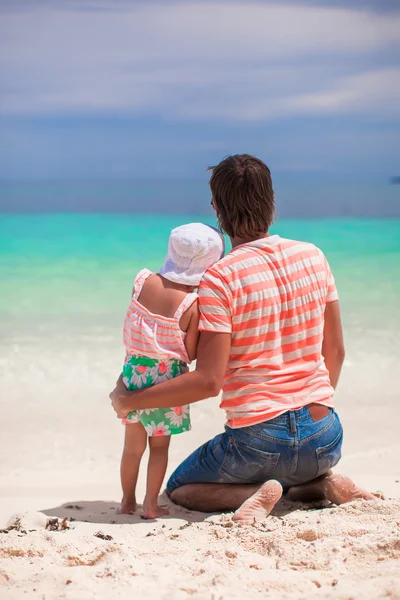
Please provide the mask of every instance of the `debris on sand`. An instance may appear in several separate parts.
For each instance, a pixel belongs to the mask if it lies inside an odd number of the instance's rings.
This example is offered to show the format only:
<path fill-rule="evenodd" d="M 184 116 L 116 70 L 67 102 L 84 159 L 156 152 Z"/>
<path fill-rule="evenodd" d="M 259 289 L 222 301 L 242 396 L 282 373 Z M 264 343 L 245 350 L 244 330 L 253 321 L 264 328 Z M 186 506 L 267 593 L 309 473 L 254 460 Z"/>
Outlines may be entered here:
<path fill-rule="evenodd" d="M 99 531 L 95 533 L 94 536 L 104 540 L 109 541 L 113 540 L 113 538 L 111 535 L 105 534 L 101 531 Z"/>
<path fill-rule="evenodd" d="M 61 520 L 57 518 L 49 519 L 46 524 L 46 529 L 50 531 L 62 531 L 67 530 L 71 528 L 67 520 L 67 517 L 65 517 Z"/>
<path fill-rule="evenodd" d="M 16 531 L 22 534 L 27 534 L 26 529 L 25 531 L 22 527 L 22 518 L 20 517 L 16 517 L 16 519 L 7 527 L 3 529 L 0 529 L 0 533 L 4 534 L 8 534 L 11 531 Z"/>

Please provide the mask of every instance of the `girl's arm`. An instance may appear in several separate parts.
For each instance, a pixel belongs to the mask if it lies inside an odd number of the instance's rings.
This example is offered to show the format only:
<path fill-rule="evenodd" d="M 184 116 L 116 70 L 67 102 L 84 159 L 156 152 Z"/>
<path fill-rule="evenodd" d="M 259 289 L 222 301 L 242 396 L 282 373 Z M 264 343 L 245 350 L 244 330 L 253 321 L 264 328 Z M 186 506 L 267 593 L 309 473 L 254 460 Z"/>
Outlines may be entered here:
<path fill-rule="evenodd" d="M 185 341 L 185 345 L 190 361 L 196 360 L 197 356 L 197 349 L 199 338 L 199 332 L 198 328 L 199 324 L 199 313 L 198 300 L 192 304 L 190 310 L 191 312 L 190 319 L 186 334 Z"/>
<path fill-rule="evenodd" d="M 171 380 L 146 389 L 130 392 L 125 387 L 120 376 L 115 389 L 110 394 L 113 407 L 119 418 L 123 418 L 132 410 L 137 409 L 175 407 L 193 403 L 219 394 L 227 368 L 231 344 L 231 334 L 203 331 L 200 335 L 197 354 L 196 370 L 180 376 Z"/>

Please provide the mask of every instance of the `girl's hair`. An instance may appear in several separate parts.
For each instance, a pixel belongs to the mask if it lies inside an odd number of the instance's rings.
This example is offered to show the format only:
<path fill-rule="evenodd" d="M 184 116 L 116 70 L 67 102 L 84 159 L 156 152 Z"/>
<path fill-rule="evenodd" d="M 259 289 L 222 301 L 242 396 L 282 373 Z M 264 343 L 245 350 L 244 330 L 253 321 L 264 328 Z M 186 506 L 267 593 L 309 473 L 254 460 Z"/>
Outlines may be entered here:
<path fill-rule="evenodd" d="M 217 165 L 209 168 L 212 172 L 210 183 L 210 187 L 215 205 L 220 228 L 231 238 L 238 237 L 244 239 L 254 238 L 263 233 L 267 232 L 273 222 L 275 214 L 275 202 L 270 171 L 266 164 L 259 159 L 250 155 L 244 154 L 228 156 Z"/>

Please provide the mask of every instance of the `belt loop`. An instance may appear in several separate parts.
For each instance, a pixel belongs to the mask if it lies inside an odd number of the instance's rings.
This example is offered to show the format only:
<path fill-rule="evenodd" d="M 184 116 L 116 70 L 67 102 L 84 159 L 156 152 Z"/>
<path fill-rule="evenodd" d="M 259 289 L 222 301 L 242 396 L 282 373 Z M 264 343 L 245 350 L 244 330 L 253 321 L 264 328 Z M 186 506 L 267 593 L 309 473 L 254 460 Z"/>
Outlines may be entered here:
<path fill-rule="evenodd" d="M 296 422 L 296 416 L 294 411 L 289 411 L 290 430 L 292 434 L 296 433 L 297 429 Z"/>

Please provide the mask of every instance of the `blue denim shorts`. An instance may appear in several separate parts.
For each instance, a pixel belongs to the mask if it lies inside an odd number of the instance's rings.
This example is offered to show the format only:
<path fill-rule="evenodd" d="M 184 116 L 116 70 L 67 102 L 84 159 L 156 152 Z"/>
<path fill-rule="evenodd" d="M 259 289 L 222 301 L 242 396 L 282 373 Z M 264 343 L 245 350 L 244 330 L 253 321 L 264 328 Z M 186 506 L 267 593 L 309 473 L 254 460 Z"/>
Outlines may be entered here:
<path fill-rule="evenodd" d="M 261 483 L 271 479 L 278 479 L 285 490 L 289 487 L 310 481 L 326 473 L 340 461 L 343 434 L 343 430 L 338 416 L 333 409 L 329 409 L 329 414 L 318 421 L 313 421 L 309 409 L 305 407 L 295 411 L 289 411 L 278 417 L 253 426 L 236 429 L 226 427 L 225 431 L 203 445 L 182 462 L 171 476 L 167 484 L 167 490 L 171 493 L 175 488 L 192 483 L 215 483 L 248 484 Z"/>

